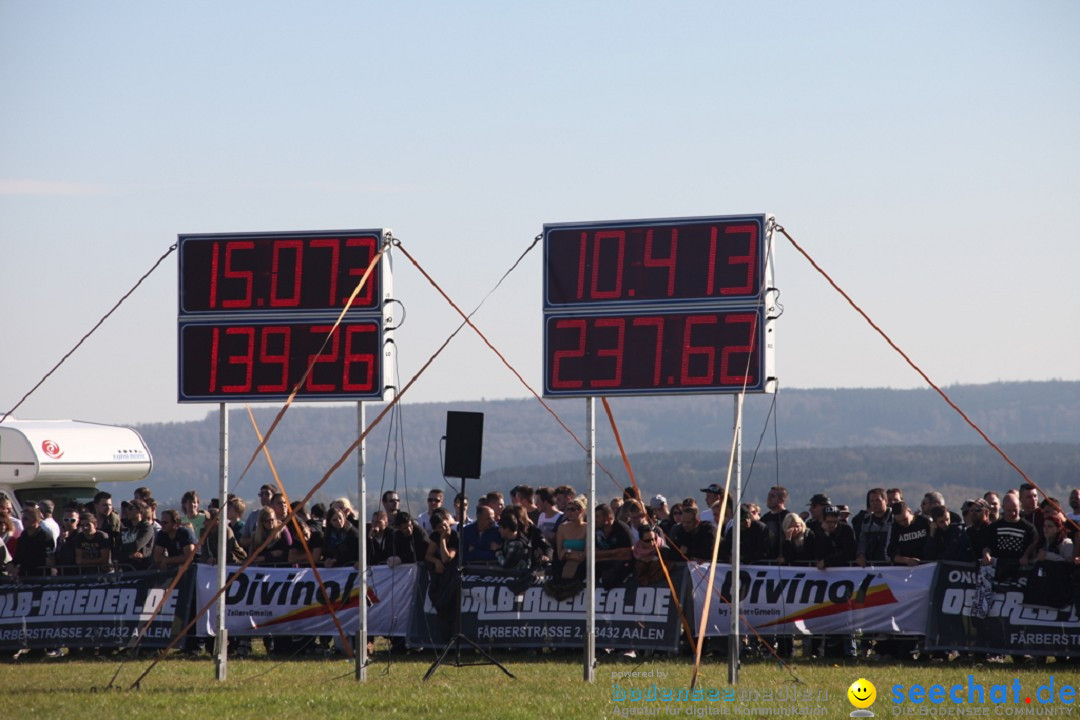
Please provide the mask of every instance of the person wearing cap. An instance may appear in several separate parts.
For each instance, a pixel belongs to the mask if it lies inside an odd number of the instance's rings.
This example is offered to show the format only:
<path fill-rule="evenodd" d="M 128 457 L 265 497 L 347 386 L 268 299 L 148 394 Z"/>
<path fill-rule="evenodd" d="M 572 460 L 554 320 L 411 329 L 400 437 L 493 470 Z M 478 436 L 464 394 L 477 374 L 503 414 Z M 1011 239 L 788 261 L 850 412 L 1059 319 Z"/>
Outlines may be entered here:
<path fill-rule="evenodd" d="M 704 507 L 711 508 L 715 502 L 723 498 L 725 494 L 723 487 L 715 483 L 713 483 L 706 487 L 699 490 L 705 494 L 706 501 Z"/>
<path fill-rule="evenodd" d="M 669 510 L 665 496 L 658 494 L 650 499 L 648 508 L 652 517 L 657 524 L 659 524 L 668 519 L 670 515 Z"/>
<path fill-rule="evenodd" d="M 851 512 L 849 506 L 845 504 L 840 504 L 836 506 L 838 507 L 839 517 L 840 522 L 846 524 L 850 524 L 850 520 Z"/>

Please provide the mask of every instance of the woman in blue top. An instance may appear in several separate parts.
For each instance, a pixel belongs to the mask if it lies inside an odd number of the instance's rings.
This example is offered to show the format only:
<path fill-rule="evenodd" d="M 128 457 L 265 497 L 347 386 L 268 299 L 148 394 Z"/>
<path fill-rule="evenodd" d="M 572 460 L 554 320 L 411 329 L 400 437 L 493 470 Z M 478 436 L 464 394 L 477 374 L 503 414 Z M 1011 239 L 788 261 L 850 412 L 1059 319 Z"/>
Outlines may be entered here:
<path fill-rule="evenodd" d="M 587 529 L 585 514 L 586 499 L 583 495 L 568 501 L 564 509 L 565 519 L 559 526 L 556 535 L 556 553 L 561 566 L 556 575 L 564 579 L 584 579 L 586 554 L 585 545 Z"/>

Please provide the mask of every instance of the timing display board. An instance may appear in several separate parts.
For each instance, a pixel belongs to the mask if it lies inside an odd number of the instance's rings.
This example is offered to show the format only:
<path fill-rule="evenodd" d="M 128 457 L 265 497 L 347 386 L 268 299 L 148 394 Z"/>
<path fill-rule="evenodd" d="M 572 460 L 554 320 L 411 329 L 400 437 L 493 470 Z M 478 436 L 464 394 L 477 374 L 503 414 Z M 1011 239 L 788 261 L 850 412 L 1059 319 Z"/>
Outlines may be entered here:
<path fill-rule="evenodd" d="M 773 369 L 775 294 L 770 278 L 772 216 L 755 215 L 548 224 L 544 226 L 544 397 L 590 397 L 600 395 L 642 395 L 704 393 L 771 392 L 775 386 Z"/>
<path fill-rule="evenodd" d="M 765 265 L 763 246 L 767 221 L 764 215 L 666 221 L 630 221 L 607 223 L 545 225 L 545 310 L 571 309 L 580 306 L 623 304 L 629 305 L 668 304 L 719 300 L 753 302 L 760 294 Z"/>
<path fill-rule="evenodd" d="M 391 296 L 391 276 L 387 255 L 382 257 L 351 305 L 348 299 L 390 232 L 383 229 L 367 230 L 179 235 L 178 401 L 203 402 L 275 401 L 287 398 L 310 364 L 313 369 L 297 393 L 296 400 L 383 400 L 394 351 L 385 303 Z M 343 322 L 323 349 L 323 344 L 339 314 L 349 305 Z"/>

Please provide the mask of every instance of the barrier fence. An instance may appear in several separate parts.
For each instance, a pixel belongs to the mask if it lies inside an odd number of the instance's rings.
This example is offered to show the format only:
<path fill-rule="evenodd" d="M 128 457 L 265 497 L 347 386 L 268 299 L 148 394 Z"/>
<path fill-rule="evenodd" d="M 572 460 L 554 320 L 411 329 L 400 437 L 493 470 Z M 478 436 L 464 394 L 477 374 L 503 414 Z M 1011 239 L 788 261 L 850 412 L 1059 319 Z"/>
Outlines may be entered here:
<path fill-rule="evenodd" d="M 975 565 L 943 562 L 910 567 L 830 568 L 747 566 L 742 569 L 742 630 L 767 636 L 925 636 L 925 649 L 1036 655 L 1080 655 L 1080 618 L 1076 612 L 1073 572 L 1050 579 L 1036 572 L 1019 579 L 1001 579 Z M 49 577 L 0 582 L 0 649 L 75 647 L 116 648 L 128 646 L 141 633 L 140 647 L 162 647 L 217 590 L 216 568 L 202 565 L 185 577 L 153 623 L 144 629 L 175 571 L 148 571 L 72 577 Z M 542 579 L 484 568 L 466 568 L 462 586 L 462 632 L 482 646 L 578 648 L 583 640 L 586 602 L 584 591 L 559 600 L 545 592 Z M 226 627 L 232 636 L 332 636 L 338 634 L 310 569 L 253 567 L 246 570 L 226 592 Z M 370 636 L 404 637 L 412 647 L 442 647 L 454 612 L 438 614 L 432 602 L 427 571 L 421 565 L 370 567 L 366 599 Z M 598 644 L 617 649 L 677 650 L 681 629 L 677 609 L 666 583 L 640 587 L 631 579 L 625 586 L 596 590 Z M 356 628 L 360 582 L 355 568 L 332 568 L 319 571 L 341 625 L 351 632 Z M 707 584 L 707 564 L 675 564 L 672 576 L 683 610 L 698 628 Z M 729 605 L 713 598 L 706 636 L 722 636 L 730 632 Z M 216 632 L 216 616 L 211 611 L 196 626 L 198 636 L 211 636 Z M 714 590 L 724 596 L 730 584 L 730 566 L 720 565 Z"/>

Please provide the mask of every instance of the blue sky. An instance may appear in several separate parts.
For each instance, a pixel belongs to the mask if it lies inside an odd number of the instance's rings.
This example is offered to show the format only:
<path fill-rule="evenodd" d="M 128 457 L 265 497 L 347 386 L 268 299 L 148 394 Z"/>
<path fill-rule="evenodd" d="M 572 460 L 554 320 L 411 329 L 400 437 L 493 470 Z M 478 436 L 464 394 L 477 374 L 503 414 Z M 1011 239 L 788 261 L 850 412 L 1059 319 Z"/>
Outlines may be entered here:
<path fill-rule="evenodd" d="M 1072 2 L 712 2 L 708 3 L 18 2 L 0 0 L 0 338 L 0 409 L 9 409 L 176 239 L 177 233 L 389 227 L 461 306 L 475 305 L 547 222 L 771 212 L 938 383 L 1080 379 L 1080 286 L 1071 275 L 1080 265 L 1080 5 Z M 214 406 L 176 404 L 176 269 L 175 255 L 17 414 L 130 422 L 201 417 Z M 781 239 L 775 268 L 786 311 L 777 328 L 777 364 L 782 387 L 920 386 L 921 381 Z M 540 386 L 541 336 L 540 252 L 535 251 L 477 317 L 477 322 L 535 386 Z M 525 392 L 476 339 L 462 335 L 409 394 L 413 401 L 517 397 Z M 401 373 L 410 377 L 456 325 L 454 314 L 403 258 L 395 259 L 395 290 L 409 313 L 398 337 Z"/>

